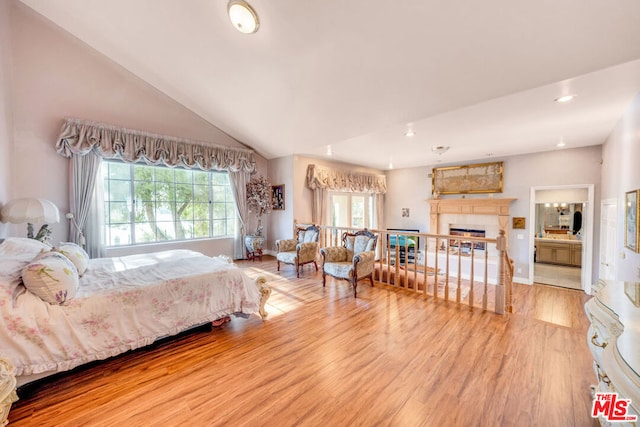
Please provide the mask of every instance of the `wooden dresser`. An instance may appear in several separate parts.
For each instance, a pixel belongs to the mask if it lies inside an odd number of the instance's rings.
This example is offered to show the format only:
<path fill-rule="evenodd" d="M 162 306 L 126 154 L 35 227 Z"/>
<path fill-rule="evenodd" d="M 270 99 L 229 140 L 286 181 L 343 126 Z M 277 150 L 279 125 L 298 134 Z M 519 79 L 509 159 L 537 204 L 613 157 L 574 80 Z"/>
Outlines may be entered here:
<path fill-rule="evenodd" d="M 594 391 L 598 393 L 616 392 L 619 399 L 632 399 L 628 414 L 640 415 L 640 284 L 627 282 L 601 280 L 594 286 L 595 296 L 585 304 L 585 311 L 591 323 L 588 332 L 588 344 L 594 359 L 594 370 L 598 381 Z M 612 424 L 618 426 L 640 426 L 640 419 L 635 422 L 618 423 Z M 602 425 L 610 425 L 602 416 L 599 420 Z"/>

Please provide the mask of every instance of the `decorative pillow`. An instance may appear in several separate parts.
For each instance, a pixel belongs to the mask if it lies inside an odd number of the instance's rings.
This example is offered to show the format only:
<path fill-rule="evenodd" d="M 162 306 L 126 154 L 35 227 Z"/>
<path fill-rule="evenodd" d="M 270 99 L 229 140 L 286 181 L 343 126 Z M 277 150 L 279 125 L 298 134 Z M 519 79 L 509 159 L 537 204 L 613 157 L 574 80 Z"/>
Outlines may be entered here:
<path fill-rule="evenodd" d="M 22 279 L 25 286 L 28 290 L 45 301 L 51 304 L 64 304 L 69 300 L 75 297 L 79 282 L 79 278 L 77 270 L 74 265 L 70 260 L 60 253 L 51 251 L 39 255 L 22 270 Z"/>
<path fill-rule="evenodd" d="M 79 276 L 82 276 L 86 270 L 88 266 L 89 261 L 89 257 L 85 250 L 82 247 L 75 243 L 69 242 L 61 242 L 59 246 L 53 249 L 53 250 L 62 254 L 66 257 L 73 263 L 76 268 L 78 272 Z"/>
<path fill-rule="evenodd" d="M 43 250 L 49 251 L 52 248 L 46 244 L 34 239 L 18 237 L 7 237 L 0 245 L 0 258 L 24 259 L 27 261 L 32 260 L 35 256 Z"/>

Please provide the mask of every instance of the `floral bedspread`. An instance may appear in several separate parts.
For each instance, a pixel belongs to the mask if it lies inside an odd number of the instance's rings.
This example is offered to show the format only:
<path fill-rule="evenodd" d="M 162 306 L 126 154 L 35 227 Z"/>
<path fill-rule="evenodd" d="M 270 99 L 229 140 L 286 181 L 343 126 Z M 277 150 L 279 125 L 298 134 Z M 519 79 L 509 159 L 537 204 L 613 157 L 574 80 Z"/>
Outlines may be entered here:
<path fill-rule="evenodd" d="M 8 358 L 15 366 L 17 376 L 68 370 L 91 361 L 104 359 L 151 343 L 159 338 L 175 334 L 190 328 L 230 314 L 250 314 L 259 311 L 260 294 L 254 282 L 238 268 L 221 260 L 186 250 L 175 250 L 151 254 L 91 260 L 88 270 L 81 278 L 77 295 L 65 305 L 50 305 L 26 290 L 20 280 L 20 271 L 29 260 L 0 259 L 0 356 Z"/>

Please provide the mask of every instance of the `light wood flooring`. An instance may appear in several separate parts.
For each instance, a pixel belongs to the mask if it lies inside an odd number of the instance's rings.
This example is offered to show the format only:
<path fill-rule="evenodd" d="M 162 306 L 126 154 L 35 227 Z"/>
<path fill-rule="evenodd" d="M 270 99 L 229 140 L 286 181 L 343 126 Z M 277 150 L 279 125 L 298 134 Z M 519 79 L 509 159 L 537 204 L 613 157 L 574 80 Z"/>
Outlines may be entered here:
<path fill-rule="evenodd" d="M 202 329 L 72 372 L 52 381 L 19 391 L 21 398 L 9 413 L 10 426 L 178 426 L 302 425 L 307 426 L 387 425 L 398 426 L 596 426 L 589 416 L 591 402 L 589 387 L 595 380 L 586 339 L 587 322 L 582 308 L 588 297 L 580 291 L 542 286 L 514 285 L 514 313 L 502 316 L 377 284 L 373 289 L 366 281 L 358 285 L 358 299 L 354 299 L 349 283 L 328 278 L 326 288 L 321 287 L 321 273 L 306 265 L 297 280 L 292 266 L 284 266 L 278 274 L 273 257 L 265 257 L 263 262 L 241 262 L 249 275 L 265 274 L 274 289 L 268 308 L 271 317 L 264 323 L 258 316 L 236 320 L 211 330 Z"/>
<path fill-rule="evenodd" d="M 534 263 L 534 281 L 537 283 L 574 289 L 582 290 L 581 277 L 581 268 L 540 263 Z"/>

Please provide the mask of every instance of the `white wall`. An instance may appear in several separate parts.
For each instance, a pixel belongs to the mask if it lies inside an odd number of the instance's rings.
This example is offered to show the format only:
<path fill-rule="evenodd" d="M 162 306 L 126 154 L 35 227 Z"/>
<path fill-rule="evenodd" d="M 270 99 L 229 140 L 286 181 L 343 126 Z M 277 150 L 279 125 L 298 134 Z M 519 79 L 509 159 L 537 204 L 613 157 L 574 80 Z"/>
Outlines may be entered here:
<path fill-rule="evenodd" d="M 638 269 L 640 265 L 640 255 L 624 247 L 624 202 L 625 192 L 633 190 L 640 189 L 640 93 L 634 100 L 619 122 L 616 127 L 603 146 L 602 189 L 602 199 L 616 199 L 618 208 L 617 235 L 617 247 L 616 254 L 617 258 L 616 279 L 635 282 L 640 281 L 640 273 Z"/>
<path fill-rule="evenodd" d="M 391 170 L 386 172 L 388 192 L 385 196 L 385 228 L 394 228 L 417 229 L 424 233 L 430 232 L 429 227 L 429 208 L 428 204 L 425 200 L 431 198 L 431 178 L 427 177 L 431 171 L 431 167 L 419 167 L 417 168 Z M 402 217 L 402 208 L 409 208 L 409 217 Z"/>
<path fill-rule="evenodd" d="M 491 161 L 504 161 L 504 192 L 493 196 L 503 198 L 517 198 L 511 205 L 511 217 L 526 217 L 526 230 L 518 230 L 510 233 L 509 252 L 515 263 L 516 276 L 525 277 L 533 258 L 531 251 L 531 228 L 536 218 L 529 218 L 530 190 L 531 186 L 551 186 L 581 184 L 596 184 L 596 207 L 600 203 L 599 189 L 601 166 L 602 146 L 593 146 L 584 148 L 560 150 L 509 157 L 502 159 L 491 159 Z M 431 197 L 431 180 L 428 176 L 431 172 L 432 166 L 387 171 L 388 191 L 385 204 L 385 221 L 387 227 L 398 228 L 417 228 L 424 232 L 432 232 L 429 228 L 429 207 L 425 200 Z M 401 218 L 401 207 L 411 208 L 411 218 Z M 597 248 L 599 215 L 597 216 L 593 247 Z M 467 195 L 466 198 L 485 198 L 489 195 Z M 444 198 L 454 198 L 462 196 L 440 196 Z M 517 234 L 523 234 L 522 239 L 517 238 Z M 594 260 L 598 256 L 594 250 Z M 438 167 L 450 165 L 439 164 Z"/>
<path fill-rule="evenodd" d="M 10 161 L 12 165 L 11 182 L 20 184 L 13 187 L 10 196 L 45 197 L 54 202 L 63 214 L 68 211 L 68 160 L 56 154 L 54 147 L 64 117 L 71 116 L 162 134 L 232 146 L 242 146 L 241 144 L 186 108 L 17 1 L 12 1 L 11 8 L 12 91 L 13 133 Z M 232 255 L 231 239 L 214 239 L 205 244 L 207 253 L 215 255 L 222 253 Z M 68 224 L 64 222 L 53 226 L 52 243 L 66 239 Z M 259 167 L 266 168 L 266 160 L 259 159 Z M 23 235 L 22 228 L 11 233 Z M 110 254 L 117 254 L 128 251 L 124 249 Z M 182 247 L 190 247 L 189 243 L 182 243 Z M 0 193 L 3 186 L 0 174 Z M 193 246 L 202 247 L 197 242 Z"/>
<path fill-rule="evenodd" d="M 0 207 L 10 199 L 10 186 L 12 137 L 13 131 L 12 127 L 10 82 L 11 72 L 11 45 L 10 47 L 11 35 L 10 4 L 9 0 L 0 0 Z M 7 225 L 0 223 L 0 238 L 6 235 L 8 227 Z"/>

